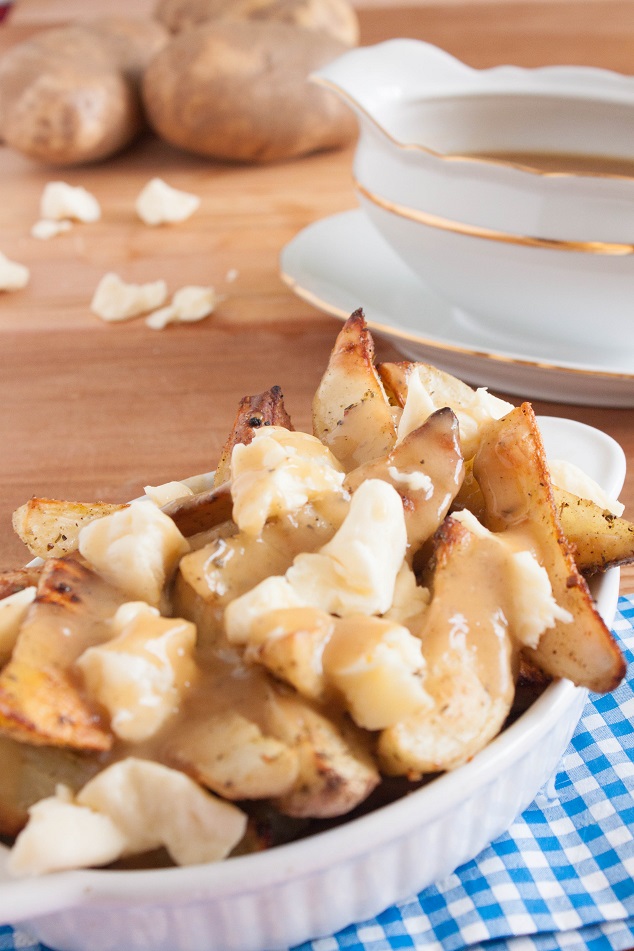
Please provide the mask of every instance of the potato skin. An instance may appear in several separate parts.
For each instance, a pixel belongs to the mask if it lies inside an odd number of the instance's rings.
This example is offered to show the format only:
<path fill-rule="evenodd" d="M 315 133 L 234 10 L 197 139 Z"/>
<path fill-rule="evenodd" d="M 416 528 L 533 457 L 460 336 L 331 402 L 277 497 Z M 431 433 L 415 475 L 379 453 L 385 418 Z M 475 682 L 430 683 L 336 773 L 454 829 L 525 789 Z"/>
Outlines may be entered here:
<path fill-rule="evenodd" d="M 157 20 L 164 24 L 172 33 L 178 33 L 217 19 L 262 20 L 283 22 L 325 32 L 352 47 L 359 43 L 359 24 L 355 8 L 346 0 L 158 0 L 154 14 Z"/>
<path fill-rule="evenodd" d="M 145 125 L 140 105 L 139 76 L 147 57 L 167 42 L 167 32 L 157 23 L 142 31 L 143 39 L 125 35 L 125 21 L 110 19 L 94 26 L 76 25 L 48 30 L 10 49 L 0 61 L 0 127 L 6 144 L 34 159 L 56 165 L 73 165 L 104 158 L 118 151 L 131 142 Z"/>
<path fill-rule="evenodd" d="M 353 114 L 334 94 L 306 81 L 310 72 L 341 54 L 348 47 L 327 35 L 282 23 L 217 21 L 176 37 L 153 59 L 143 77 L 142 89 L 144 105 L 149 123 L 160 136 L 176 146 L 208 157 L 246 162 L 265 162 L 292 158 L 315 151 L 343 146 L 354 138 L 357 128 Z"/>

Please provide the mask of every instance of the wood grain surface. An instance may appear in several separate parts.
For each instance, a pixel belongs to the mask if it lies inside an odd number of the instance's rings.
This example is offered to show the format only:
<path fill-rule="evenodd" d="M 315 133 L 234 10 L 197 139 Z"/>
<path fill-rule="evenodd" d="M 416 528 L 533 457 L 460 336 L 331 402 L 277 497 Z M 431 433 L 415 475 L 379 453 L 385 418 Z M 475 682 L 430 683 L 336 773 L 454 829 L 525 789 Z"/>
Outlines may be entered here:
<path fill-rule="evenodd" d="M 11 530 L 11 511 L 32 495 L 91 500 L 126 500 L 146 486 L 212 469 L 241 396 L 280 383 L 296 427 L 309 426 L 311 399 L 340 324 L 294 296 L 282 283 L 277 265 L 281 247 L 308 223 L 356 205 L 351 182 L 351 149 L 263 167 L 248 167 L 210 162 L 175 151 L 148 134 L 124 155 L 96 166 L 62 171 L 43 168 L 0 146 L 0 250 L 31 268 L 31 282 L 25 290 L 0 297 L 0 567 L 23 564 L 27 552 Z M 399 35 L 419 36 L 443 46 L 477 67 L 506 61 L 529 65 L 556 62 L 579 62 L 633 71 L 634 4 L 627 0 L 513 0 L 449 2 L 358 5 L 364 44 Z M 134 282 L 165 278 L 170 291 L 189 283 L 214 285 L 223 298 L 214 315 L 200 323 L 153 332 L 140 320 L 109 326 L 90 313 L 89 303 L 98 280 L 109 269 Z M 44 184 L 55 177 L 84 186 L 99 197 L 103 219 L 46 242 L 30 237 Z M 147 228 L 136 218 L 132 203 L 142 187 L 154 174 L 201 197 L 201 208 L 190 220 L 176 227 Z M 634 410 L 615 410 L 536 402 L 537 412 L 583 420 L 612 434 L 624 448 L 630 464 L 623 496 L 630 517 L 634 519 Z M 62 1 L 20 0 L 0 30 L 0 50 L 37 28 L 65 19 L 74 9 Z M 622 591 L 634 592 L 634 568 L 622 571 Z M 389 344 L 378 340 L 380 358 L 398 356 Z"/>

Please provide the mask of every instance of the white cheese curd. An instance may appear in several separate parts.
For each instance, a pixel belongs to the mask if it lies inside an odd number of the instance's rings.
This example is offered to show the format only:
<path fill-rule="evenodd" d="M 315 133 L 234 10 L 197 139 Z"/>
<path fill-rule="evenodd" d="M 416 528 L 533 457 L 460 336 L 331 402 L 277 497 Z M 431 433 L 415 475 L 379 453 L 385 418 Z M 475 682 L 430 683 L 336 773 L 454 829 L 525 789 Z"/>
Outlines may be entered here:
<path fill-rule="evenodd" d="M 336 622 L 334 633 L 324 648 L 323 659 L 324 676 L 339 690 L 352 717 L 359 726 L 369 730 L 384 729 L 423 709 L 430 707 L 434 704 L 424 688 L 425 660 L 422 653 L 422 642 L 404 627 L 392 621 L 380 618 L 354 616 Z"/>
<path fill-rule="evenodd" d="M 239 444 L 234 447 L 231 459 L 233 518 L 240 529 L 248 534 L 258 535 L 268 519 L 296 511 L 308 503 L 320 500 L 330 495 L 344 495 L 343 483 L 345 474 L 333 455 L 318 439 L 306 433 L 289 431 L 281 427 L 267 426 L 257 431 L 250 445 Z"/>
<path fill-rule="evenodd" d="M 139 218 L 147 225 L 154 226 L 166 223 L 177 223 L 186 220 L 199 208 L 201 201 L 199 197 L 193 194 L 174 188 L 161 179 L 157 177 L 150 180 L 144 187 L 136 199 L 135 206 Z"/>
<path fill-rule="evenodd" d="M 30 277 L 30 271 L 26 266 L 11 260 L 0 251 L 0 291 L 10 291 L 22 289 L 28 284 Z"/>
<path fill-rule="evenodd" d="M 175 500 L 194 495 L 193 490 L 183 483 L 178 481 L 172 481 L 156 486 L 148 485 L 144 487 L 144 491 L 147 497 L 158 506 L 162 507 Z"/>
<path fill-rule="evenodd" d="M 590 500 L 604 509 L 619 517 L 623 514 L 625 506 L 619 501 L 609 497 L 605 491 L 588 475 L 580 468 L 573 463 L 562 460 L 553 460 L 548 462 L 552 480 L 555 485 L 581 498 Z"/>
<path fill-rule="evenodd" d="M 98 221 L 101 217 L 101 208 L 96 198 L 82 186 L 73 186 L 61 181 L 48 182 L 43 191 L 40 203 L 40 215 L 42 219 L 58 220 L 69 219 L 88 223 Z"/>
<path fill-rule="evenodd" d="M 35 586 L 29 586 L 0 600 L 0 665 L 6 663 L 10 657 L 19 633 L 20 627 L 29 607 L 35 598 L 37 590 Z"/>
<path fill-rule="evenodd" d="M 39 875 L 64 870 L 108 864 L 121 856 L 126 845 L 126 837 L 110 817 L 97 813 L 88 807 L 74 803 L 71 790 L 59 785 L 55 795 L 39 801 L 29 808 L 29 818 L 26 825 L 17 838 L 9 854 L 7 868 L 11 875 L 18 877 Z"/>
<path fill-rule="evenodd" d="M 573 622 L 573 614 L 559 606 L 553 596 L 551 585 L 546 569 L 538 563 L 534 556 L 527 551 L 513 553 L 511 560 L 513 584 L 513 616 L 511 631 L 514 637 L 527 647 L 536 648 L 545 629 L 554 627 L 557 622 L 569 623 Z"/>
<path fill-rule="evenodd" d="M 465 458 L 470 458 L 477 447 L 480 433 L 485 425 L 492 420 L 501 418 L 513 409 L 513 405 L 491 394 L 483 387 L 473 390 L 465 391 L 465 396 L 461 398 L 454 394 L 439 389 L 430 394 L 419 372 L 411 372 L 408 378 L 408 390 L 397 434 L 397 443 L 401 442 L 409 433 L 424 423 L 435 410 L 448 406 L 453 410 L 458 419 L 461 441 Z"/>
<path fill-rule="evenodd" d="M 423 384 L 419 374 L 413 371 L 408 377 L 408 386 L 405 404 L 398 426 L 397 433 L 396 445 L 400 444 L 407 435 L 422 425 L 437 408 Z"/>
<path fill-rule="evenodd" d="M 553 596 L 551 583 L 546 569 L 540 565 L 533 553 L 527 550 L 517 550 L 517 539 L 505 538 L 503 532 L 499 535 L 492 533 L 467 509 L 452 514 L 452 518 L 460 522 L 471 532 L 481 537 L 490 537 L 508 548 L 509 556 L 509 578 L 511 587 L 509 601 L 512 606 L 512 616 L 509 620 L 511 633 L 515 639 L 524 645 L 533 648 L 537 646 L 541 636 L 547 628 L 551 628 L 558 622 L 569 623 L 574 619 L 569 612 L 559 606 Z"/>
<path fill-rule="evenodd" d="M 255 622 L 268 613 L 287 608 L 311 607 L 344 617 L 353 614 L 371 615 L 385 613 L 392 604 L 397 576 L 404 560 L 407 542 L 404 514 L 401 498 L 392 486 L 381 480 L 366 480 L 354 493 L 345 519 L 331 540 L 317 552 L 304 552 L 297 555 L 285 576 L 270 576 L 226 606 L 224 621 L 228 639 L 234 643 L 253 643 Z"/>
<path fill-rule="evenodd" d="M 434 487 L 432 479 L 425 473 L 420 470 L 409 472 L 400 472 L 396 466 L 389 466 L 387 470 L 389 476 L 395 483 L 404 485 L 408 491 L 424 491 L 427 499 L 433 494 Z"/>
<path fill-rule="evenodd" d="M 343 617 L 353 614 L 384 614 L 392 604 L 396 578 L 404 559 L 407 546 L 407 536 L 402 501 L 396 490 L 383 480 L 371 479 L 361 484 L 352 497 L 348 513 L 341 526 L 330 541 L 316 553 L 302 553 L 297 556 L 285 576 L 295 591 L 305 603 Z"/>
<path fill-rule="evenodd" d="M 145 320 L 148 327 L 157 330 L 164 329 L 169 323 L 188 322 L 193 322 L 203 319 L 213 312 L 218 300 L 214 288 L 209 286 L 187 285 L 176 291 L 170 304 L 151 313 Z"/>
<path fill-rule="evenodd" d="M 282 576 L 269 576 L 246 593 L 230 602 L 226 607 L 224 617 L 225 630 L 228 640 L 235 644 L 257 643 L 253 638 L 253 628 L 255 621 L 263 616 L 281 609 L 305 607 L 307 603 L 295 591 L 286 578 Z"/>
<path fill-rule="evenodd" d="M 68 232 L 72 227 L 72 222 L 67 219 L 53 220 L 55 219 L 42 218 L 35 223 L 31 229 L 31 233 L 32 237 L 42 240 L 48 240 L 62 233 Z"/>
<path fill-rule="evenodd" d="M 179 707 L 183 691 L 195 674 L 194 655 L 196 632 L 194 624 L 180 618 L 162 618 L 157 610 L 142 602 L 135 602 L 121 605 L 113 619 L 114 638 L 103 644 L 89 648 L 75 662 L 82 674 L 87 690 L 109 712 L 111 729 L 119 738 L 132 742 L 140 742 L 153 736 Z"/>
<path fill-rule="evenodd" d="M 79 536 L 79 550 L 82 555 L 103 578 L 123 591 L 131 600 L 144 601 L 153 606 L 159 606 L 164 585 L 171 577 L 181 556 L 189 550 L 189 544 L 171 519 L 150 501 L 133 501 L 129 506 L 92 522 L 81 529 Z"/>
<path fill-rule="evenodd" d="M 422 587 L 418 584 L 413 571 L 405 561 L 399 571 L 396 578 L 392 603 L 389 609 L 383 613 L 385 617 L 405 626 L 413 632 L 417 632 L 421 627 L 431 600 L 431 595 L 428 588 Z"/>
<path fill-rule="evenodd" d="M 164 303 L 167 297 L 167 286 L 165 280 L 160 280 L 143 284 L 126 283 L 115 272 L 108 272 L 101 279 L 95 291 L 90 305 L 91 311 L 104 320 L 111 322 L 120 321 L 132 318 L 156 309 Z"/>
<path fill-rule="evenodd" d="M 176 864 L 185 865 L 218 861 L 226 857 L 243 837 L 247 823 L 246 815 L 235 806 L 204 790 L 184 773 L 151 761 L 129 757 L 108 767 L 88 782 L 75 797 L 77 803 L 111 819 L 125 838 L 125 855 L 139 854 L 164 846 Z"/>

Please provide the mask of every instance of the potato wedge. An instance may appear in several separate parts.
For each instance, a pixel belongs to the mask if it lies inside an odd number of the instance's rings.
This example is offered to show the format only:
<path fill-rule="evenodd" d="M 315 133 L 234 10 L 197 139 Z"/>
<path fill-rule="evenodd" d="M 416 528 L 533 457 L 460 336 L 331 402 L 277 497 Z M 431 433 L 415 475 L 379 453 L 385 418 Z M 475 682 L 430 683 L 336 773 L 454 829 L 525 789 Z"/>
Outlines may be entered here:
<path fill-rule="evenodd" d="M 67 749 L 30 745 L 2 735 L 0 739 L 0 835 L 13 837 L 23 828 L 28 818 L 28 808 L 41 799 L 54 795 L 56 786 L 60 783 L 76 791 L 103 767 L 98 758 Z"/>
<path fill-rule="evenodd" d="M 346 814 L 366 799 L 380 781 L 380 775 L 371 755 L 369 736 L 348 721 L 333 719 L 295 694 L 280 692 L 275 701 L 268 726 L 271 734 L 296 750 L 299 758 L 299 771 L 297 779 L 289 792 L 273 801 L 282 814 L 300 818 L 327 818 Z"/>
<path fill-rule="evenodd" d="M 314 434 L 329 448 L 347 471 L 384 456 L 393 448 L 396 438 L 396 429 L 390 404 L 374 364 L 374 344 L 360 308 L 348 318 L 337 338 L 325 372 L 315 394 L 312 410 Z"/>
<path fill-rule="evenodd" d="M 429 772 L 452 769 L 468 760 L 498 734 L 510 710 L 514 695 L 515 648 L 510 635 L 508 601 L 510 597 L 507 549 L 494 538 L 474 534 L 449 517 L 436 535 L 435 569 L 431 578 L 432 597 L 420 635 L 427 667 L 424 687 L 434 703 L 381 732 L 378 744 L 379 763 L 384 772 L 416 779 Z"/>
<path fill-rule="evenodd" d="M 279 426 L 292 430 L 293 426 L 290 417 L 285 409 L 282 390 L 279 386 L 274 386 L 265 392 L 252 396 L 242 397 L 232 429 L 221 452 L 214 478 L 214 488 L 231 479 L 231 457 L 234 446 L 238 444 L 249 444 L 255 432 L 263 426 Z"/>
<path fill-rule="evenodd" d="M 409 547 L 413 554 L 429 539 L 441 524 L 461 486 L 464 474 L 464 464 L 459 441 L 458 422 L 451 408 L 443 408 L 432 414 L 424 424 L 409 434 L 383 459 L 369 463 L 350 472 L 343 484 L 352 492 L 367 478 L 379 478 L 392 484 L 403 500 Z"/>
<path fill-rule="evenodd" d="M 127 506 L 100 502 L 89 503 L 40 498 L 32 498 L 17 509 L 13 514 L 13 528 L 32 554 L 42 558 L 53 557 L 58 558 L 77 550 L 79 531 L 90 522 Z"/>
<path fill-rule="evenodd" d="M 42 565 L 36 565 L 18 569 L 14 569 L 0 573 L 0 600 L 24 589 L 38 584 L 42 571 Z"/>
<path fill-rule="evenodd" d="M 87 702 L 73 668 L 74 661 L 86 648 L 110 638 L 108 621 L 125 598 L 93 572 L 75 560 L 49 559 L 44 566 L 37 596 L 22 625 L 11 659 L 0 675 L 0 733 L 37 745 L 65 746 L 89 750 L 108 750 L 114 741 L 108 725 L 102 721 L 99 711 Z"/>
<path fill-rule="evenodd" d="M 501 420 L 491 423 L 474 458 L 474 474 L 483 493 L 486 508 L 484 522 L 490 530 L 498 532 L 508 530 L 521 533 L 529 539 L 540 562 L 547 569 L 555 601 L 574 617 L 571 623 L 558 622 L 543 634 L 537 648 L 529 652 L 529 657 L 546 673 L 555 677 L 564 677 L 595 692 L 608 692 L 619 684 L 625 674 L 625 664 L 619 648 L 595 607 L 586 582 L 576 566 L 573 554 L 560 522 L 554 498 L 542 440 L 533 409 L 525 402 Z"/>
<path fill-rule="evenodd" d="M 585 576 L 634 561 L 634 523 L 603 509 L 593 501 L 581 498 L 557 486 L 553 486 L 554 500 L 564 533 L 571 545 L 577 567 Z"/>

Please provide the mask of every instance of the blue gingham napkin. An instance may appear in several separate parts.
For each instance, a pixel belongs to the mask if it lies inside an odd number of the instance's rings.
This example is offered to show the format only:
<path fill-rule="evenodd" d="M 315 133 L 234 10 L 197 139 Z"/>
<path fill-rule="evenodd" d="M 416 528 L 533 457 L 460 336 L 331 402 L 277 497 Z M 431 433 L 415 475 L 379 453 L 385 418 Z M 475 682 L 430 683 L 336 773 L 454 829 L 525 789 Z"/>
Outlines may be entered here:
<path fill-rule="evenodd" d="M 628 663 L 628 676 L 618 690 L 607 696 L 590 695 L 579 724 L 556 774 L 507 832 L 473 860 L 442 881 L 369 921 L 348 927 L 336 935 L 306 943 L 294 951 L 388 951 L 392 949 L 424 949 L 431 951 L 531 951 L 620 951 L 634 948 L 634 595 L 620 598 L 614 628 Z M 0 951 L 47 951 L 21 932 L 0 927 Z"/>

